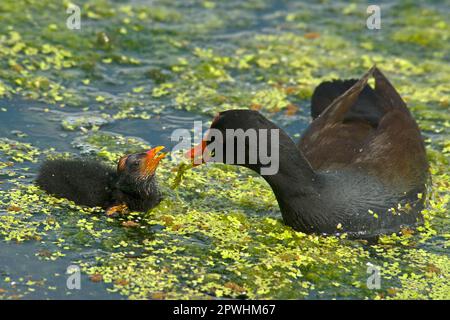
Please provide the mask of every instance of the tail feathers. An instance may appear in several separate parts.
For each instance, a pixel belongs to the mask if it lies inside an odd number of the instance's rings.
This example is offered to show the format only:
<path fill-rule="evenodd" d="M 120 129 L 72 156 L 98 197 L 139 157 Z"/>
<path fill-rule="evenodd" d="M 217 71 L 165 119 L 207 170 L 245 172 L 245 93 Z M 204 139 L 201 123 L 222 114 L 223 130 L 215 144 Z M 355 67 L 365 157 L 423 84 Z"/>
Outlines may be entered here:
<path fill-rule="evenodd" d="M 325 109 L 332 104 L 338 97 L 341 104 L 333 103 L 337 106 L 333 108 L 338 110 L 329 110 L 329 114 L 342 113 L 336 117 L 341 121 L 363 120 L 369 122 L 371 126 L 376 127 L 385 113 L 385 110 L 380 102 L 379 96 L 376 93 L 367 83 L 367 79 L 372 70 L 360 80 L 353 79 L 347 80 L 338 80 L 323 82 L 314 91 L 311 102 L 311 116 L 315 119 L 320 115 L 325 113 Z"/>
<path fill-rule="evenodd" d="M 36 182 L 39 187 L 49 193 L 57 197 L 66 198 L 80 205 L 108 207 L 112 200 L 112 190 L 117 179 L 117 175 L 114 169 L 93 160 L 74 160 L 59 159 L 55 160 L 48 160 L 44 162 L 40 169 Z"/>
<path fill-rule="evenodd" d="M 375 90 L 376 94 L 380 97 L 380 100 L 384 102 L 384 107 L 388 110 L 397 110 L 404 113 L 410 115 L 410 113 L 405 102 L 403 100 L 400 95 L 397 91 L 389 81 L 379 69 L 375 67 L 373 71 L 373 76 L 375 80 Z"/>
<path fill-rule="evenodd" d="M 320 83 L 315 89 L 312 96 L 311 101 L 311 115 L 313 119 L 317 118 L 333 101 L 353 86 L 357 81 L 356 79 L 343 80 L 339 80 L 327 81 Z"/>

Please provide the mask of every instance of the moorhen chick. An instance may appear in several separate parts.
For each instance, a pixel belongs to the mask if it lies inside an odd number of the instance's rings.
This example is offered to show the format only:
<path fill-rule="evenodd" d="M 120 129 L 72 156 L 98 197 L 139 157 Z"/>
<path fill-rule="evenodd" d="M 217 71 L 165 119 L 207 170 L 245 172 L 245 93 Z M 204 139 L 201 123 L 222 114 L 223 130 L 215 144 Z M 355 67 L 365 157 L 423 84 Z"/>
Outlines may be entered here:
<path fill-rule="evenodd" d="M 73 201 L 77 204 L 92 207 L 101 207 L 105 209 L 108 216 L 129 211 L 146 211 L 156 206 L 162 199 L 155 176 L 156 169 L 161 159 L 165 157 L 166 153 L 159 153 L 164 147 L 158 146 L 146 152 L 126 155 L 120 158 L 116 169 L 93 160 L 81 159 L 62 159 L 48 160 L 43 163 L 37 176 L 36 183 L 40 188 L 57 197 L 66 198 Z"/>
<path fill-rule="evenodd" d="M 359 80 L 339 80 L 321 83 L 316 89 L 312 97 L 311 112 L 313 119 L 297 146 L 283 130 L 256 111 L 248 110 L 231 110 L 219 113 L 214 119 L 201 144 L 187 153 L 194 161 L 201 157 L 203 162 L 213 161 L 218 149 L 223 155 L 221 162 L 236 164 L 237 148 L 230 162 L 226 156 L 226 145 L 234 142 L 236 138 L 226 136 L 226 129 L 279 129 L 279 171 L 274 175 L 262 175 L 271 187 L 276 197 L 285 223 L 296 230 L 307 233 L 330 234 L 347 233 L 349 237 L 373 239 L 382 234 L 396 233 L 405 228 L 413 228 L 424 221 L 421 215 L 428 179 L 428 163 L 424 145 L 419 128 L 403 100 L 379 69 L 373 67 Z M 245 161 L 240 164 L 259 173 L 267 164 L 260 159 L 259 152 L 261 141 L 259 136 L 257 142 L 258 158 L 256 162 L 249 162 L 248 152 L 250 148 L 249 141 L 245 142 Z M 219 130 L 223 136 L 223 141 L 214 141 L 211 129 Z M 375 78 L 375 89 L 371 88 L 367 83 L 370 76 Z M 271 138 L 267 137 L 268 145 L 264 150 L 271 150 L 270 144 Z"/>

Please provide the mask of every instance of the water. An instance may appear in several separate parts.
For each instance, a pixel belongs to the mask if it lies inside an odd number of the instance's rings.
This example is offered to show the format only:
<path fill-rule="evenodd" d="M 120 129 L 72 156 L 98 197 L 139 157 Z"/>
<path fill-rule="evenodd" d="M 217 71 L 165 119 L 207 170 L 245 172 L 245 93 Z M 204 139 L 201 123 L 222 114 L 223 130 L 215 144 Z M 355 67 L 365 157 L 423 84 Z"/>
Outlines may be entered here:
<path fill-rule="evenodd" d="M 7 1 L 0 3 L 0 62 L 3 68 L 0 79 L 0 137 L 30 144 L 42 152 L 30 161 L 15 161 L 7 151 L 0 151 L 0 164 L 12 161 L 14 166 L 0 167 L 0 187 L 3 202 L 0 211 L 0 287 L 0 298 L 53 299 L 103 299 L 181 297 L 284 298 L 436 298 L 449 297 L 448 226 L 448 149 L 448 62 L 448 18 L 449 6 L 440 2 L 382 2 L 382 31 L 370 31 L 365 28 L 365 1 L 354 4 L 324 1 L 321 5 L 298 1 L 104 1 L 81 1 L 83 26 L 79 32 L 65 29 L 66 12 L 57 1 Z M 429 208 L 431 237 L 422 235 L 372 247 L 364 244 L 303 236 L 282 225 L 277 204 L 266 184 L 249 172 L 226 169 L 200 169 L 192 173 L 177 192 L 167 191 L 167 206 L 137 220 L 143 228 L 131 231 L 121 225 L 122 221 L 107 221 L 100 212 L 84 212 L 67 204 L 51 203 L 41 194 L 38 200 L 30 200 L 28 191 L 21 194 L 19 215 L 11 211 L 11 195 L 15 190 L 32 185 L 39 164 L 48 153 L 84 153 L 73 144 L 78 139 L 104 132 L 141 139 L 151 146 L 164 145 L 169 151 L 176 143 L 169 138 L 175 129 L 192 129 L 193 121 L 202 121 L 205 128 L 215 112 L 231 108 L 257 108 L 287 131 L 296 140 L 309 124 L 309 101 L 312 90 L 321 81 L 339 77 L 358 77 L 374 63 L 385 72 L 408 103 L 424 132 L 434 171 L 436 200 Z M 384 263 L 386 282 L 381 291 L 371 291 L 354 283 L 365 283 L 367 263 L 380 264 Z M 82 290 L 69 290 L 66 285 L 68 265 L 82 265 Z M 114 140 L 92 143 L 97 148 L 103 147 L 114 156 L 140 146 L 116 144 Z M 161 177 L 165 186 L 172 177 L 171 169 L 162 168 Z M 89 121 L 68 130 L 63 121 Z M 92 282 L 88 274 L 101 274 L 106 281 Z M 401 275 L 416 273 L 420 280 L 405 281 Z M 49 44 L 58 48 L 48 54 L 44 46 Z M 32 234 L 31 238 L 17 239 L 26 231 Z M 89 120 L 101 125 L 91 131 Z M 58 222 L 61 227 L 54 227 L 48 219 Z M 14 39 L 13 30 L 20 34 L 20 40 Z M 85 226 L 90 223 L 94 224 L 94 232 Z M 234 249 L 242 254 L 238 260 Z"/>

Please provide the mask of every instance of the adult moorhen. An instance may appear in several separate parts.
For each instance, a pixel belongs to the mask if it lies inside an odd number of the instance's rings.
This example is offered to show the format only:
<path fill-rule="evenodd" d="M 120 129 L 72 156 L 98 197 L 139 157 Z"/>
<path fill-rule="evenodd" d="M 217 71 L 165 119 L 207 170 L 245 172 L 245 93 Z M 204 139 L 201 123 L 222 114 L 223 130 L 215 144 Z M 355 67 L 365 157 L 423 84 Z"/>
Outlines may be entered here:
<path fill-rule="evenodd" d="M 347 233 L 350 238 L 373 238 L 379 235 L 399 232 L 403 227 L 412 228 L 424 221 L 421 215 L 428 179 L 428 163 L 424 145 L 419 128 L 404 102 L 391 84 L 377 68 L 373 67 L 359 80 L 337 80 L 320 84 L 313 92 L 311 110 L 313 119 L 297 146 L 283 130 L 256 111 L 248 110 L 231 110 L 219 113 L 212 122 L 211 128 L 222 131 L 223 141 L 216 141 L 212 150 L 213 140 L 209 129 L 201 144 L 186 154 L 194 160 L 202 156 L 205 163 L 222 147 L 224 163 L 236 164 L 238 150 L 235 145 L 234 159 L 228 160 L 226 156 L 227 144 L 234 143 L 236 138 L 226 136 L 226 129 L 257 129 L 279 129 L 279 170 L 275 175 L 263 175 L 275 194 L 285 223 L 295 229 L 307 233 L 334 234 Z M 245 161 L 240 164 L 258 172 L 267 165 L 259 158 L 254 165 L 249 160 L 248 152 L 250 148 L 249 141 L 245 140 Z M 375 89 L 371 88 L 367 83 L 370 76 L 375 78 Z M 259 156 L 261 141 L 258 137 L 257 146 Z M 269 146 L 266 150 L 271 150 L 270 143 L 271 139 L 267 138 Z"/>

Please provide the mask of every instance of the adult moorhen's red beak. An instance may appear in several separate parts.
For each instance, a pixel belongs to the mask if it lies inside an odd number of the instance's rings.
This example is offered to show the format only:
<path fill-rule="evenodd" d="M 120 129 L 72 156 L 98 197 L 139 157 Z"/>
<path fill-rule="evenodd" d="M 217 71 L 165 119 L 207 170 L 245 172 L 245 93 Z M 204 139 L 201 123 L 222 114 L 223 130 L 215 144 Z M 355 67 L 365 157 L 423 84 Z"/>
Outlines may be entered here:
<path fill-rule="evenodd" d="M 209 153 L 206 149 L 207 149 L 207 141 L 209 141 L 209 130 L 208 130 L 203 137 L 202 142 L 198 145 L 191 149 L 185 153 L 185 157 L 191 160 L 193 166 L 195 167 L 199 165 L 203 164 L 211 160 L 211 157 Z M 220 117 L 220 113 L 218 113 L 214 118 L 212 121 L 210 130 L 214 125 L 218 121 Z M 207 151 L 205 154 L 205 150 Z"/>
<path fill-rule="evenodd" d="M 206 155 L 204 155 L 204 152 L 208 143 L 204 140 L 202 140 L 202 142 L 188 151 L 184 154 L 186 158 L 190 159 L 193 166 L 195 167 L 204 163 L 207 162 L 208 159 Z"/>

